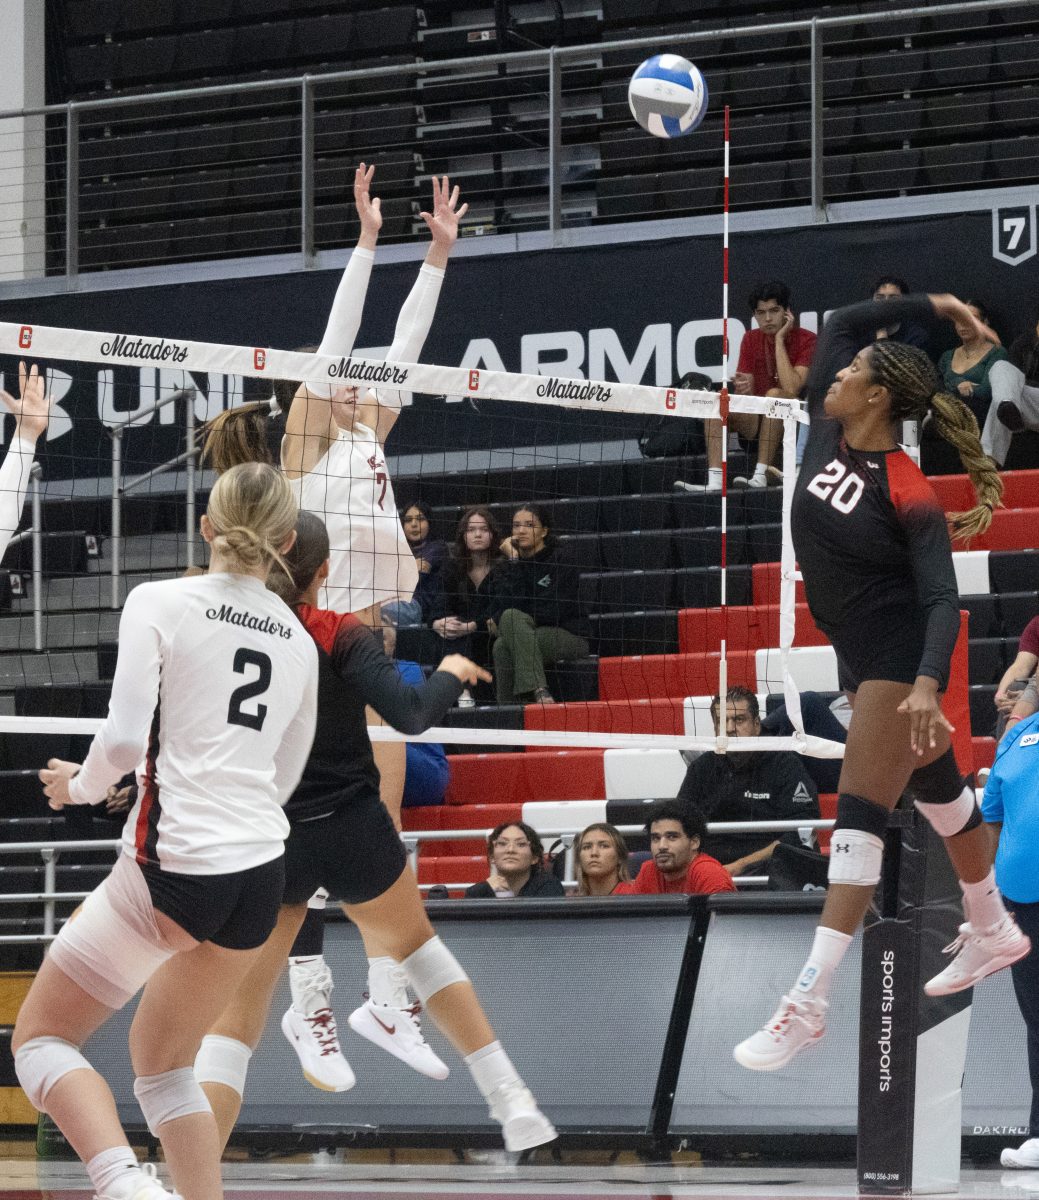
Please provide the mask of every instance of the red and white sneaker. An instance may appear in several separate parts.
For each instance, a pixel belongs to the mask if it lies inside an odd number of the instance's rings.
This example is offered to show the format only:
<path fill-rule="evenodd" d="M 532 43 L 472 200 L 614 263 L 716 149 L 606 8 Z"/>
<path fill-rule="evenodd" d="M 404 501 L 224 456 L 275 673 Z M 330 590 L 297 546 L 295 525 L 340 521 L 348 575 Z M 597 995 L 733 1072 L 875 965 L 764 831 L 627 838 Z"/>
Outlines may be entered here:
<path fill-rule="evenodd" d="M 735 1047 L 733 1054 L 736 1061 L 747 1069 L 762 1071 L 777 1070 L 789 1063 L 801 1050 L 817 1044 L 825 1034 L 825 1015 L 828 1007 L 827 1000 L 807 993 L 783 995 L 780 1006 L 770 1020 L 763 1028 Z"/>
<path fill-rule="evenodd" d="M 930 996 L 937 996 L 953 994 L 971 987 L 984 978 L 1024 958 L 1031 951 L 1031 942 L 1028 936 L 1021 932 L 1012 915 L 1008 913 L 1000 923 L 989 930 L 979 931 L 969 922 L 960 925 L 958 936 L 943 952 L 955 956 L 946 968 L 923 985 L 925 993 Z"/>
<path fill-rule="evenodd" d="M 431 1049 L 424 1039 L 419 1018 L 422 1006 L 418 1002 L 406 1007 L 376 1004 L 367 998 L 365 1003 L 348 1016 L 348 1023 L 355 1032 L 396 1057 L 422 1075 L 437 1080 L 446 1079 L 450 1069 Z"/>
<path fill-rule="evenodd" d="M 307 1017 L 291 1006 L 282 1017 L 281 1026 L 284 1035 L 297 1054 L 305 1078 L 313 1087 L 330 1092 L 346 1092 L 356 1084 L 356 1077 L 340 1048 L 335 1018 L 331 1008 L 320 1008 Z"/>

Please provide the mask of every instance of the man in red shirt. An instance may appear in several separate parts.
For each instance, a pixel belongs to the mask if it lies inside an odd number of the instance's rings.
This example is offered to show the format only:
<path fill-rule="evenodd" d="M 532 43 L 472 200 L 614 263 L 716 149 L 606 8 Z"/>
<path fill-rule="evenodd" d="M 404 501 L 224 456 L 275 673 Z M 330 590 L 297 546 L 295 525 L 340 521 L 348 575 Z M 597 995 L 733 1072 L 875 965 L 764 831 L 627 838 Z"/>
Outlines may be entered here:
<path fill-rule="evenodd" d="M 674 801 L 663 801 L 652 809 L 646 829 L 649 834 L 652 859 L 643 864 L 635 880 L 619 884 L 613 894 L 705 894 L 736 891 L 731 875 L 718 860 L 699 851 L 707 832 L 706 822 L 701 813 L 691 806 L 687 807 Z"/>
<path fill-rule="evenodd" d="M 749 296 L 749 306 L 758 325 L 743 336 L 737 369 L 733 377 L 732 390 L 735 394 L 795 399 L 802 391 L 816 344 L 816 335 L 800 327 L 790 305 L 790 290 L 784 282 L 772 281 L 757 286 Z M 731 481 L 734 487 L 764 488 L 769 482 L 768 472 L 782 437 L 782 422 L 753 414 L 730 412 L 729 427 L 747 441 L 757 441 L 757 463 L 752 477 L 738 476 Z M 705 486 L 676 481 L 675 488 L 688 491 L 719 491 L 721 487 L 722 429 L 720 420 L 713 419 L 705 421 L 709 477 Z"/>

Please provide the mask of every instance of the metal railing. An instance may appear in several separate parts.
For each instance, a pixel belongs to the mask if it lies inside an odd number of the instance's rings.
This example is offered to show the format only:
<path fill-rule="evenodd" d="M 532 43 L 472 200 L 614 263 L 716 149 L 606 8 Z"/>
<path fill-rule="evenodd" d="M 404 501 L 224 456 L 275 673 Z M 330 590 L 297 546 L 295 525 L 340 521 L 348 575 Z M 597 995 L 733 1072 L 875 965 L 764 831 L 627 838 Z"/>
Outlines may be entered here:
<path fill-rule="evenodd" d="M 119 852 L 123 843 L 119 839 L 42 841 L 16 843 L 0 843 L 0 856 L 40 854 L 44 865 L 44 888 L 42 892 L 0 893 L 0 903 L 43 903 L 43 932 L 39 934 L 0 935 L 0 944 L 33 944 L 52 940 L 56 933 L 56 903 L 80 903 L 90 892 L 57 892 L 55 888 L 58 863 L 62 852 L 79 850 Z M 708 834 L 771 832 L 776 833 L 831 830 L 834 826 L 833 819 L 732 822 L 712 822 L 707 825 Z M 486 842 L 490 829 L 463 829 L 431 831 L 405 831 L 401 835 L 411 866 L 417 877 L 420 847 L 424 843 L 465 840 Z M 574 871 L 574 841 L 583 826 L 551 831 L 551 835 L 565 844 L 563 886 L 569 890 L 577 886 Z M 763 876 L 741 876 L 736 881 L 739 886 L 755 888 L 765 886 L 767 878 Z M 438 885 L 454 891 L 469 887 L 469 881 L 455 883 L 418 885 L 423 893 Z M 623 836 L 645 833 L 645 825 L 622 825 L 616 827 Z"/>
<path fill-rule="evenodd" d="M 319 108 L 348 99 L 347 111 L 375 113 L 374 105 L 402 104 L 415 110 L 412 121 L 381 129 L 376 119 L 367 141 L 355 136 L 349 153 L 393 154 L 412 163 L 408 185 L 453 161 L 464 187 L 477 176 L 489 176 L 485 201 L 469 214 L 474 231 L 500 230 L 503 192 L 514 197 L 513 229 L 547 229 L 558 244 L 567 226 L 597 220 L 596 202 L 581 199 L 598 162 L 600 132 L 612 121 L 621 130 L 631 119 L 604 116 L 603 81 L 624 82 L 631 69 L 615 60 L 627 52 L 652 53 L 662 49 L 660 33 L 589 44 L 307 74 L 284 78 L 116 96 L 0 113 L 0 119 L 32 136 L 34 117 L 60 123 L 61 147 L 53 130 L 41 153 L 47 174 L 64 173 L 64 273 L 71 287 L 83 267 L 83 234 L 106 226 L 108 174 L 90 175 L 85 151 L 118 141 L 122 160 L 116 168 L 140 172 L 141 186 L 132 187 L 119 218 L 127 221 L 125 238 L 141 237 L 140 261 L 178 261 L 177 245 L 150 244 L 170 235 L 129 222 L 151 203 L 159 225 L 173 197 L 161 171 L 173 169 L 151 142 L 155 130 L 139 128 L 146 112 L 168 122 L 180 105 L 193 104 L 192 121 L 200 132 L 195 156 L 175 168 L 213 175 L 212 164 L 232 168 L 229 186 L 253 201 L 267 200 L 268 182 L 283 168 L 296 182 L 284 191 L 285 208 L 294 214 L 280 242 L 269 236 L 259 248 L 234 226 L 211 235 L 215 244 L 183 252 L 180 259 L 219 257 L 238 246 L 243 253 L 291 251 L 291 226 L 302 267 L 309 270 L 317 264 L 319 193 L 328 191 L 329 146 L 338 136 L 334 111 Z M 826 72 L 827 40 L 853 28 L 875 30 L 879 39 L 898 22 L 963 18 L 967 35 L 971 16 L 998 8 L 1004 20 L 1033 0 L 970 0 L 736 27 L 669 32 L 667 49 L 722 62 L 720 70 L 731 71 L 720 48 L 747 39 L 808 69 L 807 106 L 800 110 L 789 82 L 776 84 L 775 97 L 761 93 L 760 66 L 732 66 L 731 101 L 755 118 L 763 150 L 769 148 L 770 109 L 807 127 L 809 148 L 805 194 L 816 222 L 826 218 L 827 89 L 846 82 Z M 239 145 L 229 143 L 224 160 L 219 155 L 221 104 L 234 96 L 256 167 L 238 175 Z M 899 97 L 916 86 L 900 79 L 898 63 L 892 58 L 882 96 Z M 937 92 L 955 96 L 961 73 L 951 67 L 935 72 Z M 489 135 L 507 134 L 509 147 L 491 154 L 471 138 L 485 127 Z M 423 226 L 406 211 L 394 236 L 408 238 Z M 862 195 L 886 195 L 882 167 Z M 176 201 L 192 205 L 191 179 L 181 181 Z M 492 91 L 486 103 L 466 95 L 473 84 Z M 199 102 L 213 104 L 210 126 L 198 115 Z M 404 85 L 418 89 L 414 98 L 402 102 L 397 94 Z M 807 47 L 786 48 L 790 37 L 807 39 Z M 675 214 L 638 210 L 631 216 L 656 217 Z M 132 254 L 118 262 L 89 265 L 136 265 Z M 88 231 L 84 211 L 101 222 Z M 357 101 L 357 84 L 364 85 L 364 110 Z M 659 150 L 647 136 L 643 153 Z M 688 210 L 709 211 L 713 205 L 705 202 Z M 343 238 L 326 236 L 325 244 L 341 244 Z M 643 164 L 635 160 L 631 175 L 638 176 Z M 846 39 L 838 51 L 851 53 Z M 277 162 L 265 161 L 265 148 Z"/>

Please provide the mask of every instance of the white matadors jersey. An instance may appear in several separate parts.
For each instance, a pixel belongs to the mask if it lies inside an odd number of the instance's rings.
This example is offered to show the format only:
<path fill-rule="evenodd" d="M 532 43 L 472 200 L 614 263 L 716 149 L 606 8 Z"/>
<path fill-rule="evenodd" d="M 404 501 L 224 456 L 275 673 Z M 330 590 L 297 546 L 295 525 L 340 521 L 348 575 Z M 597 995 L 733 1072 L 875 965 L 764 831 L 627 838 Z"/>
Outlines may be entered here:
<path fill-rule="evenodd" d="M 418 582 L 417 566 L 397 513 L 396 502 L 383 451 L 373 430 L 358 424 L 350 431 L 343 430 L 311 471 L 299 479 L 289 480 L 300 507 L 320 517 L 327 527 L 330 543 L 330 575 L 320 594 L 319 606 L 335 612 L 351 613 L 398 598 L 410 599 Z"/>
<path fill-rule="evenodd" d="M 288 607 L 256 578 L 225 573 L 139 585 L 127 597 L 120 621 L 119 651 L 108 716 L 69 792 L 75 803 L 95 803 L 127 772 L 136 768 L 140 796 L 126 823 L 123 836 L 124 851 L 140 862 L 187 874 L 222 874 L 248 869 L 280 856 L 289 826 L 282 809 L 298 783 L 313 740 L 316 716 L 317 654 L 313 640 Z"/>

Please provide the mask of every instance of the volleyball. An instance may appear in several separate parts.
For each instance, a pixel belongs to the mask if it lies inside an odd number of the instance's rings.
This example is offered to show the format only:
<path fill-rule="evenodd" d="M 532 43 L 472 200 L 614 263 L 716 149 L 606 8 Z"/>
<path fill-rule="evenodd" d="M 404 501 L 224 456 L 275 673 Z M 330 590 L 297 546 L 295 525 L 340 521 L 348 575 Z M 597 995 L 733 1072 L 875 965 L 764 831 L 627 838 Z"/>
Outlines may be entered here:
<path fill-rule="evenodd" d="M 638 124 L 653 136 L 670 139 L 687 135 L 698 127 L 707 110 L 708 92 L 706 81 L 698 68 L 682 56 L 666 53 L 653 56 L 639 66 L 630 80 L 628 91 L 629 108 Z"/>

